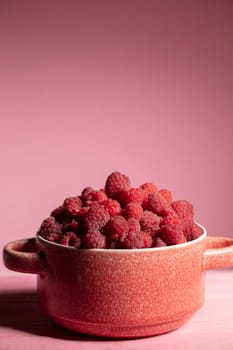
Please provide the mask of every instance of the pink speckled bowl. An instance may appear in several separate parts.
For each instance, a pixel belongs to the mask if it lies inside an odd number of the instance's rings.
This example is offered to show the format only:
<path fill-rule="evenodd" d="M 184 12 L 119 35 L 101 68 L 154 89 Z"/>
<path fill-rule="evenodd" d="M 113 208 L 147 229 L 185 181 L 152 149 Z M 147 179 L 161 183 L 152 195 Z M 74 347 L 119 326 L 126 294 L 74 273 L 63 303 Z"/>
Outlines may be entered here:
<path fill-rule="evenodd" d="M 187 321 L 204 303 L 204 295 L 205 269 L 233 266 L 233 239 L 221 237 L 207 237 L 205 228 L 201 226 L 204 234 L 196 240 L 174 246 L 157 248 L 126 250 L 85 249 L 81 250 L 48 242 L 40 237 L 16 241 L 7 244 L 4 249 L 4 263 L 10 269 L 22 272 L 36 273 L 38 277 L 38 292 L 40 303 L 43 309 L 54 321 L 63 326 L 78 332 L 100 336 L 124 338 L 149 336 L 170 331 L 177 328 Z"/>

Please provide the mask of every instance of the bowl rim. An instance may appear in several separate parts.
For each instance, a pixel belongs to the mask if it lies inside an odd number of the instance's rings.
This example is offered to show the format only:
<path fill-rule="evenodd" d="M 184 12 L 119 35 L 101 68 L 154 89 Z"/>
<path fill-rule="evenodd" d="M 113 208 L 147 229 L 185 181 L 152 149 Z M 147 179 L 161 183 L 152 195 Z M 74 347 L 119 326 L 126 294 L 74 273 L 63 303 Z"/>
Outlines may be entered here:
<path fill-rule="evenodd" d="M 159 247 L 143 248 L 123 249 L 117 248 L 119 249 L 94 248 L 90 249 L 91 248 L 81 248 L 81 249 L 71 246 L 67 246 L 57 243 L 49 241 L 44 238 L 37 232 L 36 237 L 38 241 L 49 246 L 52 246 L 57 248 L 58 249 L 69 249 L 73 251 L 80 252 L 91 252 L 108 254 L 113 253 L 121 254 L 134 253 L 157 252 L 173 250 L 184 249 L 183 248 L 197 244 L 203 240 L 207 237 L 207 232 L 205 227 L 198 223 L 196 223 L 202 230 L 203 231 L 202 235 L 195 239 L 187 242 L 181 243 L 174 245 Z"/>

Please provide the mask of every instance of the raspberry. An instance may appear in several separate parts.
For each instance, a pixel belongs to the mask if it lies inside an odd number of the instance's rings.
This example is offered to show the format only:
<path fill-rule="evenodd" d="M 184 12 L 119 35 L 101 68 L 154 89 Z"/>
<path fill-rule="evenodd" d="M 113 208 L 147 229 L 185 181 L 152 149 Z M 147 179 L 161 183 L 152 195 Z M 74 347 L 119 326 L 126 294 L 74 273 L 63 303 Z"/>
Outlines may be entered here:
<path fill-rule="evenodd" d="M 91 205 L 93 201 L 95 201 L 101 203 L 106 200 L 108 199 L 107 196 L 103 190 L 98 190 L 100 191 L 93 191 L 87 196 L 86 200 L 85 205 Z"/>
<path fill-rule="evenodd" d="M 93 204 L 87 212 L 85 217 L 84 218 L 84 227 L 86 231 L 93 229 L 101 230 L 109 220 L 110 219 L 110 215 L 109 214 L 102 205 L 97 203 L 93 203 Z"/>
<path fill-rule="evenodd" d="M 76 219 L 78 223 L 78 233 L 81 237 L 86 231 L 85 226 L 85 223 L 88 210 L 89 212 L 90 207 L 82 207 L 77 214 Z"/>
<path fill-rule="evenodd" d="M 141 238 L 143 243 L 142 248 L 150 248 L 152 245 L 152 237 L 146 232 L 142 231 L 140 232 L 140 236 Z"/>
<path fill-rule="evenodd" d="M 126 249 L 128 249 L 141 248 L 143 244 L 142 240 L 140 236 L 140 232 L 138 232 L 130 231 L 126 236 L 119 241 L 119 248 Z"/>
<path fill-rule="evenodd" d="M 56 220 L 57 221 L 61 223 L 62 223 L 62 222 L 65 218 L 66 214 L 65 209 L 63 205 L 60 206 L 54 209 L 53 210 L 50 215 L 51 216 L 53 216 Z"/>
<path fill-rule="evenodd" d="M 71 231 L 76 233 L 78 232 L 79 224 L 76 220 L 72 219 L 72 221 L 65 224 L 63 224 L 63 232 L 67 232 Z"/>
<path fill-rule="evenodd" d="M 119 248 L 119 244 L 118 241 L 112 240 L 107 240 L 106 248 L 109 249 L 115 249 Z"/>
<path fill-rule="evenodd" d="M 81 240 L 74 232 L 70 231 L 68 231 L 60 238 L 60 242 L 59 243 L 63 245 L 69 246 L 73 246 L 77 248 L 79 248 L 81 245 Z"/>
<path fill-rule="evenodd" d="M 129 203 L 138 203 L 142 204 L 143 200 L 144 197 L 143 192 L 141 188 L 131 188 L 127 191 L 121 191 L 121 202 L 122 206 L 125 206 Z"/>
<path fill-rule="evenodd" d="M 203 233 L 202 229 L 197 225 L 197 224 L 193 223 L 192 224 L 185 226 L 184 231 L 184 235 L 187 241 L 190 241 L 195 239 L 201 236 Z"/>
<path fill-rule="evenodd" d="M 121 207 L 118 201 L 114 200 L 110 198 L 106 199 L 108 200 L 103 201 L 103 203 L 102 203 L 106 211 L 112 216 L 119 215 L 121 212 Z"/>
<path fill-rule="evenodd" d="M 93 188 L 89 186 L 89 187 L 84 188 L 82 192 L 81 193 L 81 199 L 83 203 L 83 206 L 87 205 L 86 204 L 87 197 L 95 190 Z"/>
<path fill-rule="evenodd" d="M 106 237 L 99 231 L 94 229 L 90 229 L 83 237 L 83 244 L 84 248 L 92 249 L 99 248 L 106 248 Z"/>
<path fill-rule="evenodd" d="M 160 217 L 156 214 L 150 211 L 145 210 L 140 220 L 140 224 L 143 231 L 147 232 L 149 234 L 153 237 L 159 229 L 160 219 Z"/>
<path fill-rule="evenodd" d="M 127 221 L 123 216 L 119 215 L 118 216 L 114 216 L 110 218 L 110 219 L 106 225 L 104 231 L 104 233 L 108 236 L 110 240 L 117 240 L 120 238 L 124 238 L 127 234 L 129 230 L 129 226 Z"/>
<path fill-rule="evenodd" d="M 163 247 L 168 245 L 159 237 L 155 237 L 155 238 L 152 243 L 152 247 Z"/>
<path fill-rule="evenodd" d="M 160 225 L 161 226 L 169 224 L 169 225 L 172 224 L 177 224 L 182 225 L 182 221 L 180 220 L 178 216 L 174 210 L 172 210 L 163 218 L 162 219 Z"/>
<path fill-rule="evenodd" d="M 158 192 L 156 191 L 158 191 L 156 185 L 150 182 L 147 182 L 143 184 L 140 187 L 140 188 L 148 193 Z"/>
<path fill-rule="evenodd" d="M 168 225 L 162 226 L 158 232 L 158 237 L 159 237 L 168 245 L 174 245 L 186 242 L 186 239 L 183 232 L 182 227 L 181 225 L 177 225 L 172 224 Z"/>
<path fill-rule="evenodd" d="M 104 189 L 96 190 L 89 186 L 83 189 L 80 196 L 69 197 L 64 200 L 63 204 L 53 210 L 49 218 L 45 219 L 42 223 L 38 233 L 46 239 L 66 245 L 72 245 L 78 248 L 103 248 L 113 249 L 122 248 L 124 249 L 158 247 L 177 244 L 195 239 L 202 234 L 202 230 L 194 221 L 193 207 L 191 203 L 185 200 L 172 201 L 172 192 L 165 188 L 159 190 L 155 184 L 151 182 L 146 182 L 138 187 L 131 187 L 130 180 L 128 176 L 117 171 L 113 171 L 107 178 L 105 184 Z"/>
<path fill-rule="evenodd" d="M 147 210 L 148 208 L 148 197 L 149 193 L 153 193 L 158 191 L 157 186 L 152 183 L 148 182 L 143 184 L 139 187 L 142 189 L 142 195 L 143 197 L 142 202 L 142 206 L 144 210 Z"/>
<path fill-rule="evenodd" d="M 163 196 L 168 203 L 171 203 L 172 201 L 172 195 L 171 191 L 170 191 L 167 189 L 160 189 L 158 192 Z"/>
<path fill-rule="evenodd" d="M 184 221 L 188 220 L 189 221 L 193 221 L 193 205 L 189 202 L 185 200 L 179 200 L 171 203 L 171 206 L 181 220 Z"/>
<path fill-rule="evenodd" d="M 122 208 L 126 205 L 126 201 L 127 191 L 125 190 L 120 190 L 114 195 L 114 199 L 118 201 Z"/>
<path fill-rule="evenodd" d="M 154 192 L 156 193 L 150 193 L 148 196 L 148 209 L 152 211 L 154 213 L 163 216 L 167 215 L 170 210 L 170 206 L 166 200 L 164 198 L 159 192 Z"/>
<path fill-rule="evenodd" d="M 143 248 L 148 248 L 150 247 L 152 243 L 152 239 L 151 236 L 146 233 L 142 231 L 138 232 L 136 232 L 130 231 L 125 238 L 120 240 L 119 243 L 120 248 L 126 249 Z"/>
<path fill-rule="evenodd" d="M 78 212 L 76 216 L 76 220 L 77 219 L 79 223 L 83 223 L 88 211 L 89 211 L 90 207 L 82 207 Z"/>
<path fill-rule="evenodd" d="M 148 199 L 149 193 L 145 191 L 143 191 L 143 195 L 142 206 L 144 210 L 148 210 Z"/>
<path fill-rule="evenodd" d="M 43 221 L 39 229 L 39 234 L 46 239 L 53 242 L 57 242 L 60 238 L 62 235 L 62 225 L 58 222 L 56 221 L 54 217 L 50 216 L 49 218 L 43 220 Z"/>
<path fill-rule="evenodd" d="M 80 209 L 81 209 L 82 205 L 82 201 L 79 197 L 75 196 L 77 197 L 69 197 L 65 199 L 63 205 L 68 215 L 73 216 L 75 216 Z"/>
<path fill-rule="evenodd" d="M 129 232 L 140 232 L 141 230 L 140 222 L 136 219 L 132 217 L 127 220 L 128 222 Z"/>
<path fill-rule="evenodd" d="M 76 217 L 77 217 L 78 220 L 82 220 L 86 215 L 90 208 L 91 207 L 82 207 L 78 212 Z"/>
<path fill-rule="evenodd" d="M 124 216 L 126 219 L 133 218 L 138 219 L 138 220 L 142 217 L 143 211 L 143 210 L 142 206 L 138 203 L 128 203 L 123 211 Z"/>
<path fill-rule="evenodd" d="M 109 198 L 117 199 L 117 193 L 120 191 L 125 190 L 127 191 L 130 187 L 130 182 L 129 178 L 125 175 L 117 171 L 115 171 L 109 175 L 106 181 L 105 188 L 105 192 Z"/>

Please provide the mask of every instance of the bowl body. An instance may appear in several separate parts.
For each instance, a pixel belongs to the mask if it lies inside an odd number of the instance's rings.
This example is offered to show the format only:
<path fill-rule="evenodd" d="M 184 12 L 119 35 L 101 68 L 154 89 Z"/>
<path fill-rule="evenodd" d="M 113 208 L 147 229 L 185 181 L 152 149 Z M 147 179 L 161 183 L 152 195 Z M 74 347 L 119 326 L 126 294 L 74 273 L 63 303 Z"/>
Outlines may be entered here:
<path fill-rule="evenodd" d="M 41 305 L 45 312 L 59 324 L 79 332 L 111 337 L 136 337 L 147 336 L 166 332 L 178 327 L 191 317 L 193 313 L 201 307 L 204 301 L 204 272 L 202 268 L 203 254 L 205 247 L 205 232 L 202 237 L 195 241 L 167 248 L 160 248 L 125 250 L 89 250 L 65 249 L 61 246 L 49 243 L 39 237 L 38 243 L 42 252 L 49 257 L 47 274 L 38 276 L 38 292 Z"/>
<path fill-rule="evenodd" d="M 173 246 L 157 248 L 123 250 L 107 249 L 78 249 L 49 242 L 41 237 L 18 240 L 6 244 L 3 251 L 3 257 L 5 266 L 12 270 L 37 274 L 37 287 L 40 304 L 43 309 L 54 321 L 63 326 L 78 332 L 98 336 L 121 338 L 131 338 L 149 336 L 164 333 L 178 328 L 190 318 L 204 303 L 205 270 L 209 269 L 233 266 L 233 239 L 228 237 L 208 237 L 205 228 L 199 224 L 204 233 L 197 239 L 186 243 Z"/>

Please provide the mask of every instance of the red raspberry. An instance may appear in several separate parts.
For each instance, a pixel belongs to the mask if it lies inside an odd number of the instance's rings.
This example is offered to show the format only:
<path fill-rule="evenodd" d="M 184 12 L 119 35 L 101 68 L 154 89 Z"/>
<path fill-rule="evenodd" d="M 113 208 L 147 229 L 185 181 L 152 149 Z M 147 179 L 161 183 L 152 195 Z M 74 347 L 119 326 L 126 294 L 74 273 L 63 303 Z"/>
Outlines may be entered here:
<path fill-rule="evenodd" d="M 161 220 L 159 216 L 156 214 L 150 211 L 145 210 L 140 220 L 140 224 L 143 231 L 147 232 L 149 234 L 153 237 L 154 237 L 156 233 L 159 229 L 160 220 Z"/>
<path fill-rule="evenodd" d="M 118 201 L 122 208 L 125 206 L 126 202 L 126 195 L 127 191 L 125 190 L 120 190 L 114 195 L 114 199 Z"/>
<path fill-rule="evenodd" d="M 65 199 L 63 205 L 68 215 L 73 216 L 75 216 L 81 208 L 82 206 L 82 201 L 79 197 L 75 196 L 77 197 L 69 197 Z"/>
<path fill-rule="evenodd" d="M 63 232 L 69 232 L 69 231 L 77 233 L 78 232 L 79 224 L 76 220 L 72 219 L 71 222 L 70 222 L 63 224 Z"/>
<path fill-rule="evenodd" d="M 147 248 L 151 247 L 152 241 L 152 240 L 151 236 L 146 233 L 141 231 L 140 232 L 136 232 L 130 231 L 125 238 L 120 240 L 119 243 L 119 247 L 125 249 L 143 248 Z"/>
<path fill-rule="evenodd" d="M 184 231 L 184 235 L 188 242 L 189 241 L 193 240 L 201 236 L 203 233 L 202 229 L 197 225 L 198 224 L 193 223 L 192 224 L 185 226 Z"/>
<path fill-rule="evenodd" d="M 39 229 L 39 234 L 46 239 L 53 242 L 57 242 L 60 238 L 62 235 L 62 225 L 58 222 L 56 221 L 54 217 L 50 216 L 50 217 L 44 220 L 43 221 Z"/>
<path fill-rule="evenodd" d="M 177 224 L 182 225 L 182 221 L 180 220 L 178 216 L 174 210 L 172 210 L 163 218 L 162 219 L 160 225 L 160 226 L 173 224 Z"/>
<path fill-rule="evenodd" d="M 140 187 L 142 190 L 143 197 L 142 204 L 143 209 L 146 210 L 148 209 L 148 195 L 151 193 L 157 192 L 158 191 L 157 187 L 153 183 L 147 182 L 140 186 Z"/>
<path fill-rule="evenodd" d="M 66 212 L 64 206 L 62 205 L 56 208 L 51 212 L 50 216 L 53 216 L 56 220 L 57 221 L 61 223 L 62 223 L 66 216 Z"/>
<path fill-rule="evenodd" d="M 148 199 L 149 193 L 145 191 L 143 191 L 143 197 L 142 206 L 144 210 L 148 210 Z"/>
<path fill-rule="evenodd" d="M 168 203 L 171 203 L 172 201 L 172 195 L 171 191 L 170 191 L 167 189 L 160 189 L 158 192 L 163 196 Z"/>
<path fill-rule="evenodd" d="M 79 223 L 83 223 L 85 217 L 86 217 L 88 210 L 89 212 L 90 207 L 82 207 L 78 212 L 76 216 L 77 219 Z"/>
<path fill-rule="evenodd" d="M 129 232 L 131 232 L 131 231 L 135 233 L 138 232 L 142 231 L 141 230 L 141 228 L 139 220 L 136 219 L 132 217 L 127 220 L 128 222 Z"/>
<path fill-rule="evenodd" d="M 123 211 L 123 214 L 126 219 L 133 218 L 138 219 L 138 220 L 142 217 L 143 211 L 143 210 L 142 206 L 138 203 L 128 203 Z"/>
<path fill-rule="evenodd" d="M 105 188 L 105 192 L 109 198 L 117 199 L 117 193 L 120 191 L 125 190 L 127 191 L 130 187 L 130 182 L 129 178 L 125 175 L 117 171 L 115 171 L 109 175 L 106 181 Z"/>
<path fill-rule="evenodd" d="M 93 188 L 89 186 L 89 187 L 84 188 L 82 192 L 81 193 L 81 197 L 83 204 L 84 207 L 86 204 L 87 197 L 95 190 Z"/>
<path fill-rule="evenodd" d="M 110 215 L 111 216 L 119 215 L 121 212 L 121 207 L 118 201 L 114 200 L 110 198 L 106 200 L 102 203 L 105 209 Z"/>
<path fill-rule="evenodd" d="M 83 237 L 83 244 L 84 248 L 90 249 L 101 248 L 106 248 L 106 237 L 99 231 L 94 229 L 90 229 Z"/>
<path fill-rule="evenodd" d="M 91 187 L 84 188 L 80 196 L 69 197 L 64 200 L 63 204 L 52 211 L 51 216 L 43 221 L 39 230 L 39 234 L 50 241 L 59 242 L 62 244 L 88 248 L 110 248 L 108 249 L 124 248 L 124 249 L 156 247 L 177 244 L 195 239 L 202 234 L 202 230 L 194 223 L 193 216 L 193 207 L 191 203 L 185 200 L 176 201 L 172 202 L 172 192 L 165 188 L 158 190 L 155 184 L 147 182 L 138 187 L 131 187 L 129 177 L 117 171 L 110 173 L 106 180 L 104 189 L 95 190 Z"/>
<path fill-rule="evenodd" d="M 60 242 L 59 243 L 63 245 L 69 246 L 73 246 L 77 248 L 79 248 L 81 245 L 81 240 L 74 232 L 70 231 L 68 231 L 60 238 Z"/>
<path fill-rule="evenodd" d="M 78 222 L 78 233 L 80 236 L 84 236 L 82 235 L 85 234 L 86 230 L 85 227 L 85 223 L 88 210 L 89 212 L 90 207 L 82 207 L 77 214 L 76 218 Z"/>
<path fill-rule="evenodd" d="M 152 245 L 152 237 L 146 232 L 142 231 L 140 232 L 140 236 L 141 238 L 143 243 L 142 248 L 150 248 Z"/>
<path fill-rule="evenodd" d="M 86 231 L 90 230 L 91 229 L 102 230 L 102 229 L 109 220 L 110 219 L 110 215 L 109 214 L 102 205 L 97 203 L 93 203 L 93 204 L 87 212 L 85 217 L 84 218 L 84 227 Z"/>
<path fill-rule="evenodd" d="M 163 247 L 168 245 L 159 237 L 155 237 L 155 238 L 152 243 L 152 247 Z"/>
<path fill-rule="evenodd" d="M 121 195 L 120 201 L 121 199 L 121 204 L 123 207 L 127 205 L 129 203 L 138 203 L 142 204 L 144 196 L 143 192 L 141 188 L 131 188 L 127 191 L 121 191 L 120 195 Z"/>
<path fill-rule="evenodd" d="M 171 205 L 173 209 L 177 214 L 179 218 L 183 221 L 193 221 L 193 206 L 189 201 L 183 200 L 179 200 L 171 203 Z"/>
<path fill-rule="evenodd" d="M 108 240 L 107 238 L 106 248 L 109 249 L 115 249 L 119 248 L 119 242 L 114 240 Z"/>
<path fill-rule="evenodd" d="M 143 244 L 142 240 L 140 236 L 140 232 L 129 231 L 128 234 L 119 241 L 119 248 L 126 249 L 128 249 L 141 248 Z"/>
<path fill-rule="evenodd" d="M 160 215 L 160 216 L 164 216 L 167 215 L 170 210 L 170 206 L 166 200 L 164 198 L 159 192 L 154 192 L 156 193 L 150 193 L 148 196 L 148 209 L 154 213 Z"/>
<path fill-rule="evenodd" d="M 87 196 L 86 200 L 85 205 L 88 205 L 87 206 L 92 204 L 92 202 L 96 202 L 94 201 L 101 203 L 106 200 L 108 199 L 108 198 L 104 191 L 102 190 L 98 190 L 100 191 L 93 191 Z"/>
<path fill-rule="evenodd" d="M 148 193 L 150 193 L 157 192 L 158 190 L 155 184 L 151 183 L 152 182 L 148 182 L 143 184 L 139 187 Z"/>
<path fill-rule="evenodd" d="M 183 232 L 182 226 L 178 225 L 171 224 L 169 225 L 162 226 L 158 232 L 158 237 L 159 237 L 168 245 L 174 245 L 186 242 L 186 239 Z"/>
<path fill-rule="evenodd" d="M 127 221 L 123 216 L 119 215 L 118 216 L 114 216 L 110 218 L 104 229 L 104 233 L 107 235 L 110 240 L 117 240 L 120 238 L 124 238 L 127 234 L 129 230 L 128 222 Z"/>

